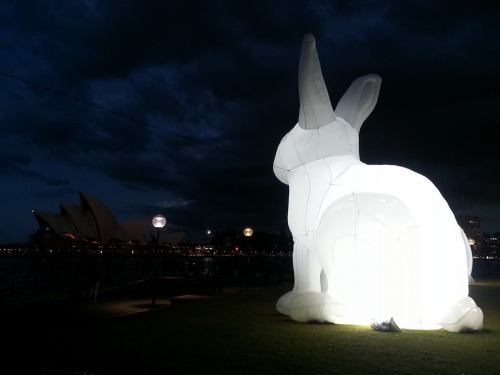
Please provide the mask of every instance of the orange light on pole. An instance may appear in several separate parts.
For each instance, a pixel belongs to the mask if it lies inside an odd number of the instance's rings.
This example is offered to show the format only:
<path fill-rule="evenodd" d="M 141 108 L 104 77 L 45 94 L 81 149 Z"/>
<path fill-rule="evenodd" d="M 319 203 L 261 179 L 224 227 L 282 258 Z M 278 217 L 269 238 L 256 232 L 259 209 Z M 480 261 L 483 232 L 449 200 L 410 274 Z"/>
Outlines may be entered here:
<path fill-rule="evenodd" d="M 251 237 L 253 234 L 253 229 L 249 227 L 245 227 L 243 230 L 243 235 L 246 237 Z"/>

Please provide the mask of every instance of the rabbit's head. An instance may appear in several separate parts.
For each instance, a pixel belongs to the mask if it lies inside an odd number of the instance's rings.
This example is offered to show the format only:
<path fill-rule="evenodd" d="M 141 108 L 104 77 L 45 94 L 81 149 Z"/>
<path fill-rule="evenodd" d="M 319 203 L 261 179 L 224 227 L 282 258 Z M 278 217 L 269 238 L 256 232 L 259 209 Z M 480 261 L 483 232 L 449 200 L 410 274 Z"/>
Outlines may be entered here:
<path fill-rule="evenodd" d="M 299 91 L 300 103 L 299 120 L 295 127 L 285 135 L 278 148 L 274 163 L 274 171 L 277 177 L 284 183 L 288 183 L 288 172 L 297 167 L 312 161 L 333 156 L 352 156 L 359 161 L 359 131 L 363 123 L 375 107 L 378 97 L 382 78 L 373 74 L 360 77 L 354 81 L 340 100 L 334 112 L 322 74 L 317 52 L 315 39 L 311 34 L 307 34 L 303 40 L 299 68 Z"/>

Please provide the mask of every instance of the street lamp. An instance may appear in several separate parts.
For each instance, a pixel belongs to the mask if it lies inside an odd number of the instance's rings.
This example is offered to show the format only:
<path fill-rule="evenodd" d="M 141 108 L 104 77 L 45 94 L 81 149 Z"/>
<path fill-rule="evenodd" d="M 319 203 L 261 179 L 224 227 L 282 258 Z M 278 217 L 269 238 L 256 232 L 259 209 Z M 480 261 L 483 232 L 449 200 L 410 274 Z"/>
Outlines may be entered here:
<path fill-rule="evenodd" d="M 157 286 L 158 270 L 158 263 L 159 247 L 156 252 L 156 256 L 154 260 L 153 286 L 152 291 L 152 306 L 156 305 Z M 152 220 L 152 225 L 156 228 L 157 232 L 157 242 L 158 248 L 160 245 L 160 231 L 166 224 L 166 218 L 162 215 L 155 215 Z"/>
<path fill-rule="evenodd" d="M 211 229 L 207 229 L 205 233 L 206 233 L 207 239 L 207 248 L 209 251 L 214 251 L 210 254 L 216 255 L 215 254 L 215 250 L 214 252 L 215 247 L 213 248 L 212 248 L 209 246 L 213 244 L 211 242 L 212 238 L 212 231 Z"/>
<path fill-rule="evenodd" d="M 250 246 L 249 242 L 251 237 L 253 234 L 253 229 L 249 227 L 245 227 L 243 230 L 243 236 L 247 238 L 246 249 L 247 256 L 246 269 L 246 282 L 245 289 L 247 290 L 249 289 L 250 273 Z"/>
<path fill-rule="evenodd" d="M 155 215 L 152 220 L 153 227 L 154 226 L 157 230 L 157 244 L 159 247 L 160 243 L 160 229 L 162 229 L 166 224 L 166 218 L 162 215 Z"/>

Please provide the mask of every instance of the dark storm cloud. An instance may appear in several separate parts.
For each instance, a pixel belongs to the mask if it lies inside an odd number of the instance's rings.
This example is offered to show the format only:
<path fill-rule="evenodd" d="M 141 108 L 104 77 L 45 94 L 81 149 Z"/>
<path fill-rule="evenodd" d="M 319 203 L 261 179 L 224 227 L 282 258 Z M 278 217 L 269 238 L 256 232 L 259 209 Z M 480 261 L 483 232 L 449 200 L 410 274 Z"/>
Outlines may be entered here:
<path fill-rule="evenodd" d="M 0 7 L 0 50 L 3 56 L 0 68 L 149 123 L 152 128 L 2 77 L 0 97 L 0 125 L 6 137 L 1 141 L 5 150 L 17 149 L 48 165 L 43 171 L 30 170 L 25 164 L 1 164 L 6 173 L 31 175 L 35 180 L 76 190 L 71 172 L 62 179 L 52 177 L 52 165 L 62 164 L 71 169 L 84 168 L 101 173 L 134 192 L 163 191 L 176 202 L 187 202 L 184 206 L 166 203 L 122 204 L 119 211 L 149 214 L 161 208 L 182 228 L 198 228 L 205 223 L 237 225 L 254 221 L 267 228 L 278 228 L 286 222 L 286 188 L 273 178 L 271 167 L 275 148 L 282 136 L 294 125 L 298 113 L 297 64 L 301 36 L 308 31 L 317 35 L 319 52 L 331 97 L 336 103 L 354 77 L 377 71 L 384 79 L 377 108 L 361 132 L 361 159 L 370 163 L 403 164 L 429 176 L 458 210 L 468 210 L 488 202 L 500 208 L 497 177 L 492 177 L 500 168 L 495 133 L 500 113 L 498 62 L 498 10 L 496 6 L 437 2 L 431 4 L 419 2 L 326 1 L 286 2 L 174 2 L 68 1 L 60 3 L 44 2 L 4 2 Z M 50 197 L 45 188 L 38 197 Z M 54 198 L 66 192 L 54 190 Z"/>
<path fill-rule="evenodd" d="M 14 156 L 9 158 L 0 154 L 0 173 L 5 176 L 13 178 L 20 176 L 24 177 L 28 177 L 46 185 L 52 186 L 56 187 L 69 184 L 67 180 L 59 178 L 46 175 L 35 170 L 31 168 L 27 162 L 26 158 L 19 156 Z"/>
<path fill-rule="evenodd" d="M 60 188 L 46 191 L 42 191 L 37 194 L 38 197 L 42 199 L 52 198 L 59 199 L 71 194 L 75 196 L 76 192 L 73 188 L 66 187 L 62 187 Z"/>

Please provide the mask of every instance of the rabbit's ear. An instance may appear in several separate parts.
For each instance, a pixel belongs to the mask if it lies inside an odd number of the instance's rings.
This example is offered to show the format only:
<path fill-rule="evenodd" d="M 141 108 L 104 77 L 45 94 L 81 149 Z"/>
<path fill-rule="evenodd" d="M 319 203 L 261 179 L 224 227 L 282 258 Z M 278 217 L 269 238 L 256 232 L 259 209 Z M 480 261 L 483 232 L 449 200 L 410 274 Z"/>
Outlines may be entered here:
<path fill-rule="evenodd" d="M 299 65 L 299 93 L 300 99 L 299 126 L 304 129 L 317 129 L 329 123 L 335 121 L 335 116 L 323 77 L 315 44 L 315 39 L 313 35 L 307 33 L 303 40 Z"/>
<path fill-rule="evenodd" d="M 352 125 L 355 130 L 359 131 L 363 123 L 373 110 L 377 102 L 382 81 L 381 77 L 375 74 L 371 74 L 357 78 L 351 85 L 339 101 L 335 110 L 336 114 Z"/>

